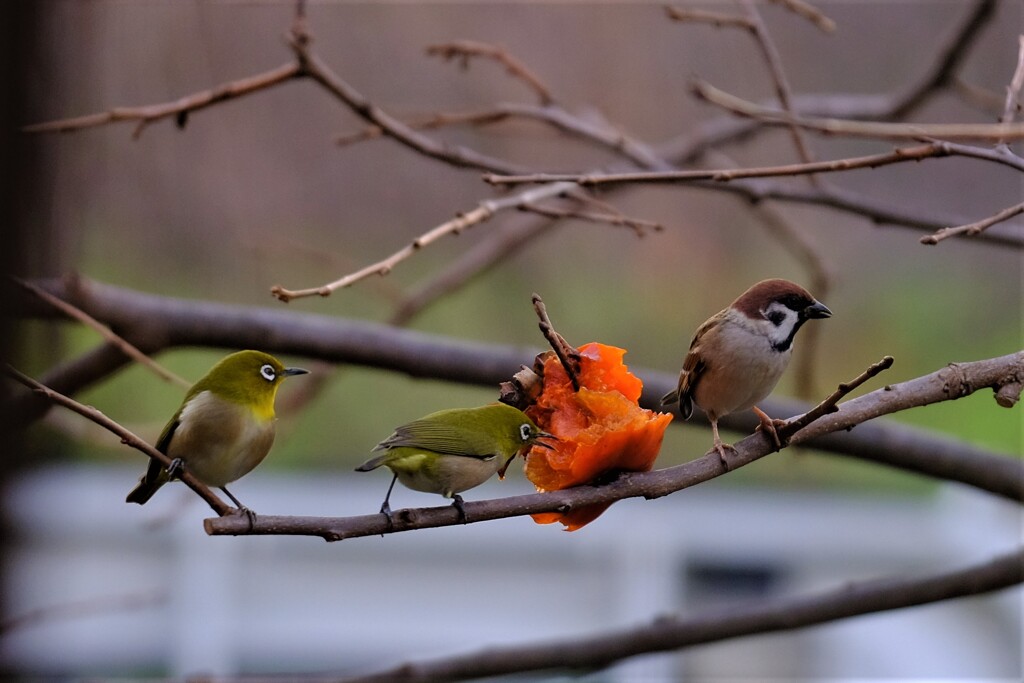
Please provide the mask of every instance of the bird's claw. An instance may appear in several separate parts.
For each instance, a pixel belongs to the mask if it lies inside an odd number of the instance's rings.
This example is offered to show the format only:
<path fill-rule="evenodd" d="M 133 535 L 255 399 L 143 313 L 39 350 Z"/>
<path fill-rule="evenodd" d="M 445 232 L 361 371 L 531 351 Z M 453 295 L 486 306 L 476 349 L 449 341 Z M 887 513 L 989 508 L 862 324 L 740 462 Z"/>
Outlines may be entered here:
<path fill-rule="evenodd" d="M 732 471 L 733 466 L 729 458 L 726 454 L 728 451 L 734 454 L 738 453 L 732 445 L 723 443 L 719 441 L 714 445 L 714 449 L 717 453 L 722 464 L 726 472 Z"/>
<path fill-rule="evenodd" d="M 253 531 L 257 516 L 255 512 L 249 508 L 243 505 L 236 508 L 234 514 L 245 515 L 248 521 L 248 531 Z"/>
<path fill-rule="evenodd" d="M 464 506 L 464 502 L 460 495 L 456 494 L 453 497 L 453 505 L 457 510 L 459 515 L 459 519 L 462 524 L 468 523 L 468 518 Z"/>
<path fill-rule="evenodd" d="M 761 431 L 765 433 L 771 441 L 776 452 L 780 451 L 783 447 L 783 443 L 777 431 L 788 423 L 784 420 L 772 418 L 755 406 L 753 409 L 760 421 L 756 431 Z"/>
<path fill-rule="evenodd" d="M 380 509 L 380 514 L 384 514 L 387 524 L 387 531 L 390 532 L 393 530 L 394 526 L 393 517 L 391 509 L 387 500 L 382 505 Z"/>
<path fill-rule="evenodd" d="M 180 458 L 173 458 L 167 466 L 166 471 L 169 479 L 174 479 L 179 478 L 184 471 L 185 467 L 184 461 Z"/>

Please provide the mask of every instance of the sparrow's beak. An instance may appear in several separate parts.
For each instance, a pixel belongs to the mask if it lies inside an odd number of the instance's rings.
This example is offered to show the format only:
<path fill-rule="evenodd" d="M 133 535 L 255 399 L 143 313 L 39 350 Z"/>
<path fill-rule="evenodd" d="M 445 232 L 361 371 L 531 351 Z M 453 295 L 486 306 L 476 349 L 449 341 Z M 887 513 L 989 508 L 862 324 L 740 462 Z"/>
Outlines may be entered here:
<path fill-rule="evenodd" d="M 807 319 L 814 319 L 827 318 L 832 316 L 832 312 L 822 303 L 815 301 L 815 303 L 805 308 L 802 313 L 803 317 Z"/>
<path fill-rule="evenodd" d="M 308 370 L 299 368 L 286 368 L 281 372 L 282 376 L 291 376 L 298 375 L 307 374 L 310 372 Z"/>

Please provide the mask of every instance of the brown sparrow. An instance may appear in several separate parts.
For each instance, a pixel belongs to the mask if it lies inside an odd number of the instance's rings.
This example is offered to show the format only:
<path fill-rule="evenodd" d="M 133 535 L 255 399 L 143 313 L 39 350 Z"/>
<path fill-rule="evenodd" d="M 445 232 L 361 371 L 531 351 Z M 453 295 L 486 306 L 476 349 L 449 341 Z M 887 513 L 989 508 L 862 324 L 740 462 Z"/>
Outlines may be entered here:
<path fill-rule="evenodd" d="M 790 361 L 795 334 L 807 319 L 831 317 L 831 311 L 800 286 L 783 279 L 768 279 L 753 285 L 729 306 L 703 323 L 694 335 L 680 373 L 677 389 L 661 397 L 662 406 L 678 402 L 683 419 L 691 417 L 694 402 L 706 413 L 713 429 L 714 445 L 726 469 L 730 469 L 724 451 L 733 447 L 723 443 L 718 432 L 717 420 L 727 414 L 752 408 L 761 421 L 760 428 L 772 438 L 777 448 L 781 447 L 775 422 L 755 405 L 771 393 Z"/>

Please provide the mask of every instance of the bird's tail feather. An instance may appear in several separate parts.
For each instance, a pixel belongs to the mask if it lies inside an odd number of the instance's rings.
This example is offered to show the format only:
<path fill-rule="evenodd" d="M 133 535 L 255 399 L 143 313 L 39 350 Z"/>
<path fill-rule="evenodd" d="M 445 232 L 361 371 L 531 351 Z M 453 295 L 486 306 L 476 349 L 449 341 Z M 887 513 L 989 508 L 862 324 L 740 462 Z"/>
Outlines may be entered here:
<path fill-rule="evenodd" d="M 126 502 L 142 505 L 146 503 L 165 482 L 157 480 L 155 481 L 149 480 L 147 476 L 143 476 L 136 487 L 130 492 L 126 498 Z"/>
<path fill-rule="evenodd" d="M 387 457 L 387 453 L 371 458 L 361 465 L 354 470 L 356 471 L 364 472 L 373 470 L 383 465 Z"/>

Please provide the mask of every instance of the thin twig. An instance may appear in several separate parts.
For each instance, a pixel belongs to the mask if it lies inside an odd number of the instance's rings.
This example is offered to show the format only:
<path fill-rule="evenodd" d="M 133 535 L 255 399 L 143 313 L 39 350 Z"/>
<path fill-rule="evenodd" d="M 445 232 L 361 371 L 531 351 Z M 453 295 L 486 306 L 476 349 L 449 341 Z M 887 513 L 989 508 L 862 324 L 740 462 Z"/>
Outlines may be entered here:
<path fill-rule="evenodd" d="M 781 56 L 753 0 L 741 0 L 752 25 L 752 33 L 768 67 L 775 92 L 782 110 L 792 117 L 796 116 L 792 101 L 791 89 L 782 62 Z M 804 163 L 814 162 L 814 156 L 811 152 L 802 130 L 797 125 L 789 125 L 788 129 L 799 158 Z M 813 175 L 806 176 L 814 187 L 818 184 Z"/>
<path fill-rule="evenodd" d="M 871 365 L 865 371 L 849 382 L 839 384 L 836 390 L 813 408 L 797 418 L 778 428 L 778 436 L 784 441 L 826 414 L 837 412 L 838 402 L 864 383 L 892 366 L 894 361 L 893 357 L 887 355 L 881 360 Z"/>
<path fill-rule="evenodd" d="M 1007 220 L 1024 212 L 1024 202 L 1002 210 L 994 215 L 976 222 L 954 227 L 943 228 L 933 234 L 920 238 L 921 244 L 934 245 L 948 238 L 960 235 L 976 236 L 991 226 Z"/>
<path fill-rule="evenodd" d="M 1020 108 L 1020 104 L 1019 100 L 1022 87 L 1024 87 L 1024 35 L 1020 35 L 1018 39 L 1019 43 L 1018 48 L 1017 64 L 1009 85 L 1007 87 L 1006 98 L 1002 115 L 999 120 L 1002 124 L 1011 123 L 1014 119 L 1016 113 Z M 1005 139 L 1000 139 L 999 144 L 1005 144 Z"/>
<path fill-rule="evenodd" d="M 567 209 L 543 206 L 536 204 L 523 206 L 523 210 L 532 212 L 545 217 L 557 220 L 568 219 L 577 219 L 592 222 L 630 228 L 639 237 L 643 237 L 648 229 L 657 232 L 664 230 L 664 226 L 658 223 L 641 219 L 626 216 L 618 212 L 608 213 L 602 213 L 572 209 Z"/>
<path fill-rule="evenodd" d="M 403 145 L 421 154 L 457 167 L 470 168 L 493 172 L 508 172 L 512 169 L 523 170 L 521 166 L 484 155 L 466 147 L 444 143 L 423 135 L 381 109 L 341 78 L 313 52 L 308 41 L 298 40 L 294 38 L 289 42 L 302 68 L 303 72 L 369 124 L 379 127 L 382 133 Z"/>
<path fill-rule="evenodd" d="M 12 280 L 44 301 L 72 318 L 81 322 L 96 331 L 105 339 L 119 348 L 128 356 L 153 372 L 162 379 L 176 383 L 186 388 L 191 386 L 190 382 L 163 367 L 125 339 L 114 332 L 110 328 L 78 308 L 47 292 L 36 285 L 19 278 L 12 276 Z"/>
<path fill-rule="evenodd" d="M 912 147 L 896 148 L 892 152 L 826 161 L 763 167 L 720 169 L 700 169 L 658 172 L 640 172 L 593 174 L 550 174 L 542 173 L 514 176 L 490 174 L 483 174 L 483 180 L 493 185 L 512 185 L 532 183 L 570 182 L 585 187 L 614 184 L 647 182 L 660 183 L 681 183 L 705 180 L 719 182 L 727 182 L 740 179 L 803 175 L 815 173 L 827 173 L 877 167 L 950 155 L 951 151 L 944 143 L 931 143 Z"/>
<path fill-rule="evenodd" d="M 520 80 L 528 87 L 535 92 L 542 105 L 551 105 L 555 100 L 550 90 L 535 73 L 519 60 L 510 54 L 505 48 L 476 41 L 463 40 L 442 44 L 427 46 L 427 54 L 439 56 L 446 61 L 458 59 L 462 69 L 468 69 L 471 57 L 489 58 L 503 65 L 511 76 Z"/>
<path fill-rule="evenodd" d="M 824 14 L 818 9 L 812 5 L 802 0 L 770 0 L 770 2 L 780 5 L 791 12 L 809 21 L 821 30 L 827 33 L 831 33 L 835 30 L 836 26 L 835 22 Z"/>
<path fill-rule="evenodd" d="M 539 328 L 560 361 L 575 391 L 579 392 L 580 388 L 578 376 L 581 369 L 581 358 L 578 350 L 567 342 L 563 336 L 556 331 L 549 317 L 544 303 L 540 295 L 534 293 L 531 298 L 534 309 L 540 321 Z"/>
<path fill-rule="evenodd" d="M 691 86 L 695 95 L 736 114 L 757 119 L 767 125 L 797 126 L 828 135 L 882 139 L 911 139 L 918 140 L 926 138 L 950 140 L 992 142 L 1000 140 L 1024 140 L 1024 123 L 1017 122 L 989 124 L 973 123 L 893 123 L 874 121 L 861 121 L 832 118 L 806 118 L 798 117 L 739 98 L 699 80 Z"/>
<path fill-rule="evenodd" d="M 68 132 L 124 121 L 138 122 L 132 137 L 137 139 L 146 125 L 173 116 L 181 129 L 186 125 L 188 116 L 197 111 L 216 104 L 264 90 L 303 76 L 302 67 L 297 63 L 289 63 L 268 71 L 224 84 L 208 90 L 191 94 L 171 102 L 135 107 L 117 107 L 106 112 L 24 126 L 21 131 L 29 133 Z"/>
<path fill-rule="evenodd" d="M 271 288 L 272 295 L 286 303 L 294 299 L 312 296 L 327 297 L 338 289 L 342 289 L 373 275 L 386 275 L 398 264 L 407 259 L 419 250 L 448 235 L 454 235 L 488 220 L 500 211 L 522 208 L 545 198 L 557 195 L 574 188 L 571 183 L 563 184 L 551 184 L 540 188 L 503 198 L 483 201 L 474 209 L 440 225 L 423 234 L 401 249 L 386 258 L 327 284 L 312 288 L 296 290 L 291 290 L 277 284 Z"/>
<path fill-rule="evenodd" d="M 749 30 L 754 30 L 753 22 L 748 18 L 735 15 L 698 9 L 685 8 L 679 8 L 671 6 L 665 6 L 667 16 L 674 21 L 689 23 L 707 23 L 719 28 L 734 27 Z"/>
<path fill-rule="evenodd" d="M 52 402 L 63 406 L 94 422 L 120 437 L 122 443 L 139 451 L 167 467 L 172 463 L 170 458 L 136 435 L 105 415 L 96 408 L 84 405 L 36 381 L 9 365 L 4 365 L 4 373 Z M 222 516 L 234 514 L 235 509 L 225 504 L 205 485 L 189 473 L 186 468 L 180 475 L 180 479 L 206 502 L 216 514 Z"/>

